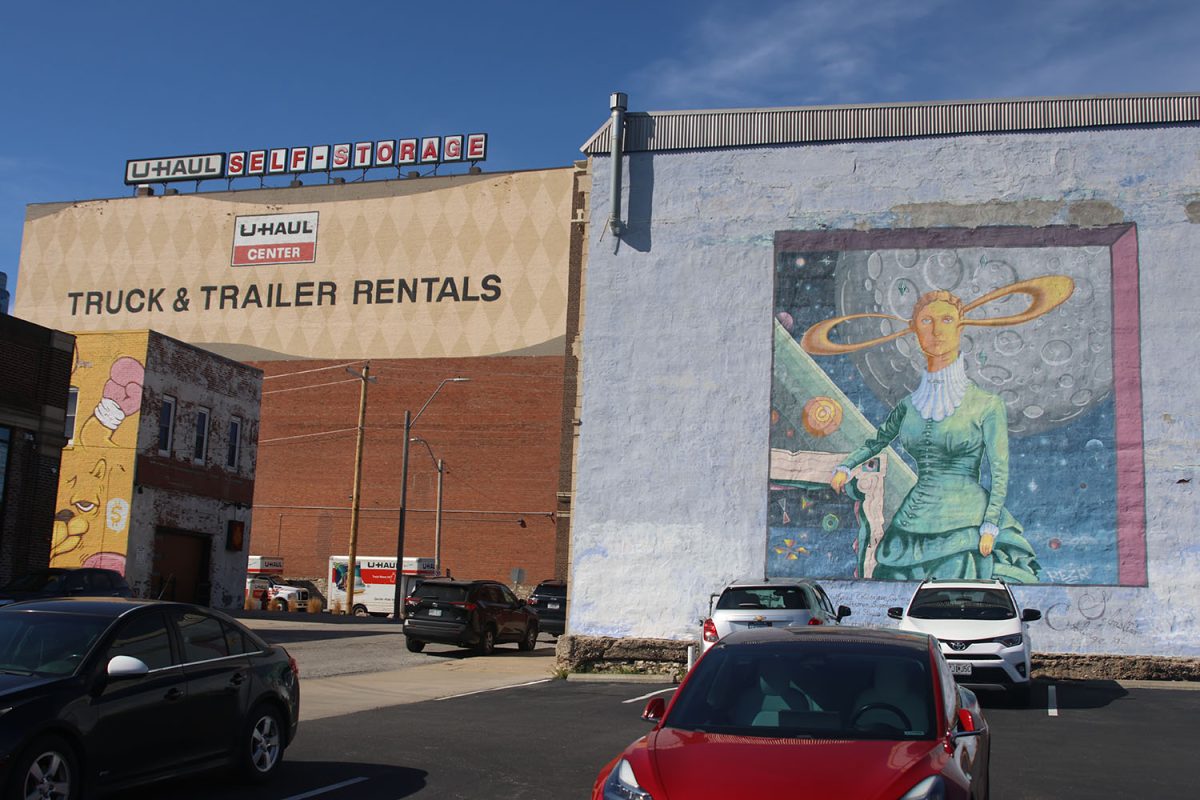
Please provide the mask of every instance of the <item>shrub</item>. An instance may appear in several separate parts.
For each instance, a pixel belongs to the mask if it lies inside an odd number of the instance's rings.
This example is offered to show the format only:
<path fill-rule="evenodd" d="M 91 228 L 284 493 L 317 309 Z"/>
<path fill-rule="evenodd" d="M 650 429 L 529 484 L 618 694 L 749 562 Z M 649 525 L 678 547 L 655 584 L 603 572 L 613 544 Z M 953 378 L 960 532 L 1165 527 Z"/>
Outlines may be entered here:
<path fill-rule="evenodd" d="M 320 598 L 312 597 L 307 602 L 307 613 L 314 614 L 318 613 L 322 611 L 322 602 Z"/>

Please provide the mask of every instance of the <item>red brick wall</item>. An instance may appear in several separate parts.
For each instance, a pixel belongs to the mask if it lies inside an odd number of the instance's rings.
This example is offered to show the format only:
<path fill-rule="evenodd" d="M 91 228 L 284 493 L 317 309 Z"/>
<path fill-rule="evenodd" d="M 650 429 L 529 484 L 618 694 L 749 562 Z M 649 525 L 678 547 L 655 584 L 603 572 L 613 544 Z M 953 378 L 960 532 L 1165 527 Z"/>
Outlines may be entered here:
<path fill-rule="evenodd" d="M 513 568 L 524 568 L 526 585 L 555 575 L 556 523 L 562 430 L 564 363 L 563 357 L 495 357 L 470 359 L 372 360 L 369 369 L 379 382 L 369 385 L 357 553 L 364 556 L 395 555 L 401 471 L 404 411 L 417 412 L 445 377 L 463 376 L 471 382 L 446 384 L 413 426 L 413 436 L 422 436 L 445 465 L 441 563 L 457 577 L 510 581 Z M 283 556 L 288 577 L 323 578 L 329 556 L 348 553 L 359 383 L 335 361 L 255 362 L 265 372 L 250 553 Z M 419 442 L 411 443 L 405 556 L 433 556 L 436 471 L 430 454 Z M 334 369 L 293 374 L 330 366 Z"/>

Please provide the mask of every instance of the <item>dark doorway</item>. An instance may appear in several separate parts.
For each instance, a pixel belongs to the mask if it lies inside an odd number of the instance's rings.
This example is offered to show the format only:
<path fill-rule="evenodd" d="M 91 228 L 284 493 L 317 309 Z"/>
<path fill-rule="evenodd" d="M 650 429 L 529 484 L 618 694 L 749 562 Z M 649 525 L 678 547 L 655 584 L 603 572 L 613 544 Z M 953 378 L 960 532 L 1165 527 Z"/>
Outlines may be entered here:
<path fill-rule="evenodd" d="M 195 603 L 206 606 L 210 605 L 211 586 L 210 577 L 210 561 L 211 537 L 193 532 L 160 527 L 156 530 L 153 563 L 151 575 L 151 597 L 161 599 Z"/>

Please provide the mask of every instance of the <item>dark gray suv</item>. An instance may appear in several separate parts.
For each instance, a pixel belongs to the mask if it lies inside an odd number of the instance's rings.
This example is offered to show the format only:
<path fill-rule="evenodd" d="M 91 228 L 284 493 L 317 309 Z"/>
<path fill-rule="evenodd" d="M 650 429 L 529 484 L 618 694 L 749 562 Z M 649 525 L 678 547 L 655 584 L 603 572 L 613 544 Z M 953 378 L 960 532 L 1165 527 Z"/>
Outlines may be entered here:
<path fill-rule="evenodd" d="M 567 601 L 567 582 L 558 580 L 542 581 L 534 590 L 527 601 L 537 614 L 539 618 L 540 629 L 545 632 L 557 637 L 565 633 L 565 625 Z"/>
<path fill-rule="evenodd" d="M 472 648 L 480 655 L 489 655 L 497 643 L 516 642 L 521 650 L 532 650 L 536 644 L 539 628 L 539 617 L 504 584 L 489 580 L 465 581 L 438 578 L 425 580 L 405 602 L 406 615 L 403 628 L 408 651 L 421 652 L 428 642 L 448 644 Z"/>

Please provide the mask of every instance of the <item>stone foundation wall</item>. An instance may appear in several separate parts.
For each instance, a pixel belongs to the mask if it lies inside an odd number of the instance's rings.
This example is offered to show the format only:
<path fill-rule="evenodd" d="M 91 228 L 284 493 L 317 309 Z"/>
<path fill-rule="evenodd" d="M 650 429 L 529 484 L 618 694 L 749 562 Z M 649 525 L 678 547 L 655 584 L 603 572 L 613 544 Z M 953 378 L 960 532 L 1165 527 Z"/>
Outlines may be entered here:
<path fill-rule="evenodd" d="M 686 670 L 688 645 L 695 645 L 698 658 L 701 644 L 695 641 L 565 635 L 557 640 L 556 665 L 558 671 L 580 673 L 631 673 L 668 675 L 679 681 Z M 1200 681 L 1200 658 L 1176 658 L 1153 656 L 1085 655 L 1034 653 L 1033 664 L 1033 677 L 1052 680 L 1139 680 Z"/>

